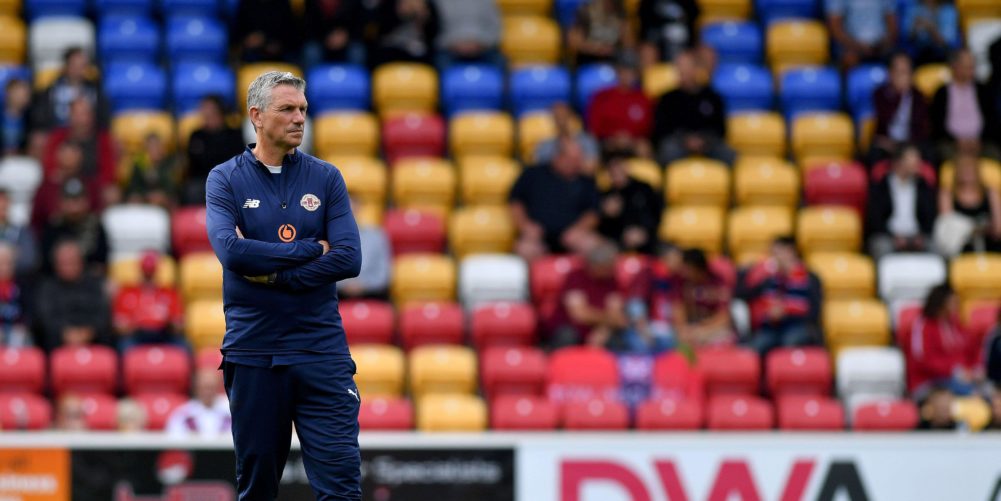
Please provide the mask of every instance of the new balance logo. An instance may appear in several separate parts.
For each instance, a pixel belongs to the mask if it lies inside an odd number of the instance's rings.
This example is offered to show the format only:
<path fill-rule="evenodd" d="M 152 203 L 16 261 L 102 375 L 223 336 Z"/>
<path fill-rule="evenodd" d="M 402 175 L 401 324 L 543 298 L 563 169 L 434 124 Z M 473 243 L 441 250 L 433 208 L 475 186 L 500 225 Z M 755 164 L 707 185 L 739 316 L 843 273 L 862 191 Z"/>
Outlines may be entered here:
<path fill-rule="evenodd" d="M 260 200 L 256 199 L 246 199 L 245 204 L 244 203 L 243 208 L 259 208 L 260 204 Z"/>

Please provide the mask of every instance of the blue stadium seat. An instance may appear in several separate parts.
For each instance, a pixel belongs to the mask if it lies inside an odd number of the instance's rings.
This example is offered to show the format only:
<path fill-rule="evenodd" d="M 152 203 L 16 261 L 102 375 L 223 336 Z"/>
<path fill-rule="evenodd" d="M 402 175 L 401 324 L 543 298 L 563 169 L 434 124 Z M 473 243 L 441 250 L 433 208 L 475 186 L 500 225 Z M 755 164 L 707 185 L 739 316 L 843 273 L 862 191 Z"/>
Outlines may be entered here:
<path fill-rule="evenodd" d="M 724 64 L 719 66 L 713 76 L 712 84 L 716 91 L 720 93 L 725 103 L 727 114 L 732 113 L 755 110 L 770 110 L 774 105 L 774 92 L 771 72 L 766 67 L 750 64 Z"/>
<path fill-rule="evenodd" d="M 887 77 L 886 68 L 880 65 L 864 65 L 855 68 L 848 74 L 846 84 L 846 98 L 848 107 L 853 116 L 866 116 L 873 114 L 873 93 L 876 88 L 886 81 Z"/>
<path fill-rule="evenodd" d="M 755 0 L 756 7 L 755 10 L 764 26 L 767 26 L 774 21 L 782 19 L 795 18 L 802 18 L 815 19 L 821 17 L 821 9 L 823 0 Z"/>
<path fill-rule="evenodd" d="M 560 25 L 565 28 L 571 26 L 576 17 L 576 13 L 581 5 L 586 4 L 589 0 L 555 0 L 554 4 L 556 18 Z"/>
<path fill-rule="evenodd" d="M 228 39 L 226 28 L 215 18 L 209 17 L 189 16 L 185 15 L 168 18 L 166 26 L 166 41 L 168 55 L 172 62 L 202 62 L 225 63 Z"/>
<path fill-rule="evenodd" d="M 447 117 L 459 112 L 474 110 L 498 110 L 502 108 L 504 87 L 503 76 L 498 68 L 488 65 L 453 65 L 445 71 L 442 77 L 442 104 Z"/>
<path fill-rule="evenodd" d="M 162 11 L 165 16 L 181 15 L 214 17 L 219 15 L 221 10 L 221 2 L 218 0 L 162 0 L 160 2 Z"/>
<path fill-rule="evenodd" d="M 231 107 L 235 100 L 235 76 L 228 66 L 210 63 L 180 63 L 174 67 L 172 84 L 173 92 L 174 107 L 178 117 L 197 108 L 202 98 L 207 95 L 213 94 L 221 96 Z"/>
<path fill-rule="evenodd" d="M 592 64 L 578 68 L 576 78 L 576 97 L 575 104 L 578 110 L 583 114 L 587 108 L 593 95 L 603 89 L 614 85 L 616 81 L 616 76 L 614 68 L 610 65 L 604 64 Z"/>
<path fill-rule="evenodd" d="M 839 74 L 836 69 L 829 67 L 807 67 L 788 70 L 782 77 L 780 88 L 780 98 L 787 122 L 801 112 L 810 111 L 832 111 L 841 109 L 841 87 Z"/>
<path fill-rule="evenodd" d="M 758 25 L 752 22 L 723 22 L 708 25 L 703 27 L 701 34 L 702 41 L 716 51 L 720 63 L 737 63 L 760 64 L 763 58 L 763 38 L 762 33 Z"/>
<path fill-rule="evenodd" d="M 368 110 L 370 106 L 370 90 L 371 86 L 369 72 L 363 67 L 351 65 L 321 65 L 311 69 L 307 76 L 308 85 L 306 89 L 311 110 L 317 115 L 334 110 Z"/>
<path fill-rule="evenodd" d="M 147 17 L 133 16 L 110 15 L 101 19 L 98 29 L 98 49 L 102 64 L 107 64 L 113 62 L 142 62 L 155 63 L 158 57 L 160 48 L 160 32 L 159 25 Z"/>
<path fill-rule="evenodd" d="M 509 89 L 512 112 L 516 117 L 524 113 L 548 108 L 556 102 L 569 102 L 570 96 L 570 78 L 565 68 L 558 66 L 534 66 L 515 70 L 510 74 Z"/>
<path fill-rule="evenodd" d="M 30 84 L 32 81 L 32 75 L 30 70 L 27 66 L 7 65 L 2 65 L 0 68 L 0 89 L 5 89 L 8 82 L 14 78 L 25 80 Z"/>
<path fill-rule="evenodd" d="M 86 0 L 25 0 L 24 5 L 24 11 L 28 19 L 31 20 L 41 17 L 48 16 L 83 16 L 86 11 L 87 4 Z"/>
<path fill-rule="evenodd" d="M 150 16 L 153 12 L 154 0 L 94 0 L 94 6 L 99 18 L 110 15 Z"/>
<path fill-rule="evenodd" d="M 165 99 L 167 92 L 166 76 L 161 68 L 153 64 L 133 63 L 113 63 L 105 67 L 104 90 L 110 101 L 113 113 L 130 110 L 141 109 L 149 109 L 160 110 L 165 108 Z"/>

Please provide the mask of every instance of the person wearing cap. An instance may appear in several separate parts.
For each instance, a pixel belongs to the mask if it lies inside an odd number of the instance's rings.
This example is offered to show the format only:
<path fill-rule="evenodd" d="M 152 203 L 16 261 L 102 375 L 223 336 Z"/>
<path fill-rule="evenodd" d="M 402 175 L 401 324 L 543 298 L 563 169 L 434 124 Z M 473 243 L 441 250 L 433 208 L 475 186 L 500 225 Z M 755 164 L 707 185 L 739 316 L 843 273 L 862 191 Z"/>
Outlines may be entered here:
<path fill-rule="evenodd" d="M 113 321 L 119 349 L 123 353 L 136 345 L 154 343 L 164 343 L 187 347 L 183 334 L 183 314 L 181 300 L 176 290 L 172 287 L 163 286 L 157 283 L 157 274 L 160 258 L 159 252 L 150 250 L 143 253 L 139 260 L 141 279 L 138 284 L 125 286 L 117 291 L 113 304 Z"/>
<path fill-rule="evenodd" d="M 63 183 L 61 195 L 56 212 L 42 230 L 41 244 L 43 260 L 43 270 L 50 270 L 52 263 L 48 260 L 56 243 L 65 239 L 74 239 L 79 243 L 88 267 L 96 273 L 102 273 L 107 264 L 109 249 L 106 233 L 99 213 L 95 213 L 92 208 L 86 184 L 79 178 L 70 178 Z"/>
<path fill-rule="evenodd" d="M 587 116 L 588 128 L 599 140 L 606 155 L 611 151 L 624 152 L 629 155 L 650 156 L 650 146 L 648 140 L 652 122 L 652 104 L 639 85 L 638 57 L 631 51 L 622 51 L 616 62 L 616 84 L 595 94 L 588 106 Z"/>

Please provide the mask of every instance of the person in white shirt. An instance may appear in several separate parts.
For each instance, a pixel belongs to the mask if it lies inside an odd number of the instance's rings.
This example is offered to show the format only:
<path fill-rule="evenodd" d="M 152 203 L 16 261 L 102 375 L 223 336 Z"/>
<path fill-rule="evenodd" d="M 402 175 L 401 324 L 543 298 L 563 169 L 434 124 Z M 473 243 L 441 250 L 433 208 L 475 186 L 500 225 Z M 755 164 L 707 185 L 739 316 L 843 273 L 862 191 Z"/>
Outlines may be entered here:
<path fill-rule="evenodd" d="M 230 433 L 231 421 L 229 404 L 225 395 L 222 391 L 221 372 L 207 368 L 201 368 L 195 374 L 193 388 L 193 399 L 175 410 L 168 418 L 165 430 L 169 436 L 181 438 L 195 436 L 209 438 L 226 436 Z"/>

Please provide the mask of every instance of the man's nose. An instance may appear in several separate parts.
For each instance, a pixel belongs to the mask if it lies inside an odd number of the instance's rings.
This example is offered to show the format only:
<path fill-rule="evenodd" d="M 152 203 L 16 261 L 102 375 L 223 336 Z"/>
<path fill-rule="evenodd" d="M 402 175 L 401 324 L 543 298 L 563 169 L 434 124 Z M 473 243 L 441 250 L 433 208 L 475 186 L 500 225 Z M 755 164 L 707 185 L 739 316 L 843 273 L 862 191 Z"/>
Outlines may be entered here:
<path fill-rule="evenodd" d="M 303 124 L 305 121 L 306 116 L 305 112 L 301 111 L 302 110 L 297 110 L 293 118 L 293 122 L 297 124 Z"/>

